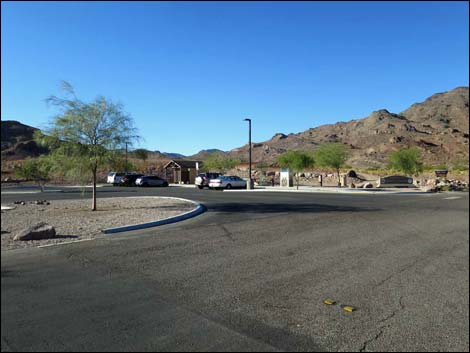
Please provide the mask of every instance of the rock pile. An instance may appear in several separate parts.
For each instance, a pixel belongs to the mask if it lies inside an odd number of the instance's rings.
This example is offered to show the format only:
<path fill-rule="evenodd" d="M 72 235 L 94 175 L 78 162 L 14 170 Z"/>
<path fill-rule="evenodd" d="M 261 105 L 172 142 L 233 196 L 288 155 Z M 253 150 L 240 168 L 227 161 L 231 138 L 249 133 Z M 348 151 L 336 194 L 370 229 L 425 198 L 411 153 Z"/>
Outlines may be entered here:
<path fill-rule="evenodd" d="M 431 179 L 426 181 L 422 188 L 424 190 L 432 192 L 449 191 L 469 191 L 469 183 L 463 181 L 452 179 Z"/>

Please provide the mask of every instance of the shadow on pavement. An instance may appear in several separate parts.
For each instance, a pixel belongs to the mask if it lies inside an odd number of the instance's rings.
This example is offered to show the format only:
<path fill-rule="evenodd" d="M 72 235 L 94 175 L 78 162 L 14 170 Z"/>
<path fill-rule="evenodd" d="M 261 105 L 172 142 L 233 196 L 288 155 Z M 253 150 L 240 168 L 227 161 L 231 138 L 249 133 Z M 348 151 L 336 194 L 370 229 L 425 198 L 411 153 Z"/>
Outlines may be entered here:
<path fill-rule="evenodd" d="M 331 212 L 364 212 L 379 211 L 379 209 L 364 208 L 358 207 L 338 206 L 334 206 L 319 204 L 285 204 L 281 203 L 277 204 L 253 203 L 218 203 L 207 205 L 208 211 L 212 212 L 231 213 L 235 212 L 250 213 L 276 213 L 289 212 L 308 213 Z"/>
<path fill-rule="evenodd" d="M 97 189 L 97 193 L 99 194 L 104 193 L 128 193 L 130 192 L 135 193 L 138 191 L 136 190 L 131 190 L 127 189 L 119 190 L 105 190 Z M 80 189 L 64 190 L 60 191 L 63 193 L 80 193 L 91 194 L 93 190 L 88 188 L 84 190 Z"/>

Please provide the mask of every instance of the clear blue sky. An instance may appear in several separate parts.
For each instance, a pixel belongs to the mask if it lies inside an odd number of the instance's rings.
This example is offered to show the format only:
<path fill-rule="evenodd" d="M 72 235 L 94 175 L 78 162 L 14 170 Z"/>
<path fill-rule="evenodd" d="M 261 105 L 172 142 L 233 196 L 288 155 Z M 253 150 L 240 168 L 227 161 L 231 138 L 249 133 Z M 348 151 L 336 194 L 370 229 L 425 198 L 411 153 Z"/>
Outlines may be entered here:
<path fill-rule="evenodd" d="M 123 103 L 134 119 L 143 139 L 139 147 L 168 152 L 192 154 L 206 148 L 232 149 L 247 143 L 247 124 L 241 120 L 246 117 L 253 118 L 253 141 L 264 141 L 276 133 L 299 132 L 315 126 L 365 117 L 375 110 L 385 108 L 393 112 L 399 112 L 435 93 L 469 85 L 469 7 L 468 2 L 437 2 L 178 2 L 83 2 L 79 3 L 53 2 L 1 2 L 1 120 L 17 120 L 36 127 L 44 127 L 55 112 L 43 102 L 49 94 L 59 94 L 59 82 L 66 79 L 74 86 L 78 97 L 91 99 L 100 94 Z"/>

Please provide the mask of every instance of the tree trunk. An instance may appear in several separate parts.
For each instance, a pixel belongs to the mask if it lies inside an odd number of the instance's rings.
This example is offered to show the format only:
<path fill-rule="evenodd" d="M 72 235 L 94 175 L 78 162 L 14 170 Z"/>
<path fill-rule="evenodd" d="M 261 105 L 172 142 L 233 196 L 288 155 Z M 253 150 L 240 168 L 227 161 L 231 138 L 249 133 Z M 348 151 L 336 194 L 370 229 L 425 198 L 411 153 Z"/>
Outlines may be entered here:
<path fill-rule="evenodd" d="M 339 188 L 341 185 L 341 184 L 340 169 L 337 169 L 338 183 Z"/>
<path fill-rule="evenodd" d="M 296 182 L 297 185 L 296 186 L 298 191 L 299 187 L 299 180 L 300 178 L 298 174 L 296 178 L 297 180 L 297 184 Z"/>
<path fill-rule="evenodd" d="M 93 172 L 93 186 L 92 199 L 93 197 L 92 204 L 92 211 L 96 211 L 97 207 L 96 209 L 96 173 L 97 173 L 95 169 Z"/>

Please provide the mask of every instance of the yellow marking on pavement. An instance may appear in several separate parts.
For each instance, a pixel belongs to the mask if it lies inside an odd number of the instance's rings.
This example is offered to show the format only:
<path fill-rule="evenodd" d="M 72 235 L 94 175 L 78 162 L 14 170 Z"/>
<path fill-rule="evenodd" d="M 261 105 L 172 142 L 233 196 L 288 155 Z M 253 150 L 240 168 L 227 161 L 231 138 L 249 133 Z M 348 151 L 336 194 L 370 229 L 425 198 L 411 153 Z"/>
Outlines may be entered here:
<path fill-rule="evenodd" d="M 336 303 L 335 301 L 328 299 L 327 299 L 323 301 L 324 304 L 329 305 L 335 305 Z"/>
<path fill-rule="evenodd" d="M 343 307 L 342 305 L 342 309 L 348 312 L 352 312 L 356 310 L 354 307 L 344 305 Z"/>

